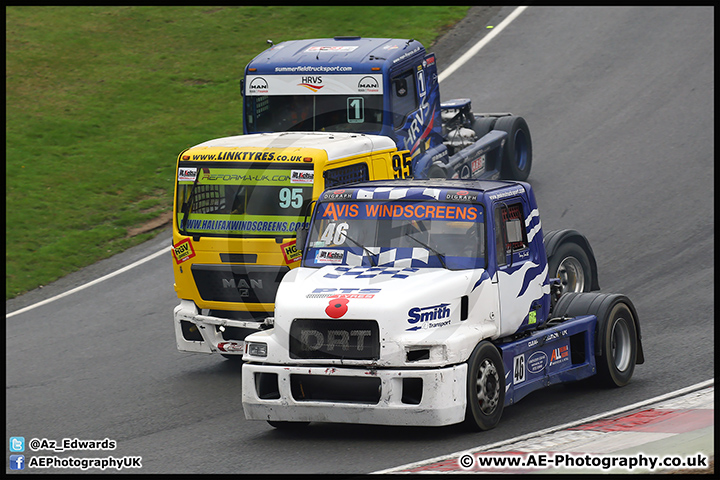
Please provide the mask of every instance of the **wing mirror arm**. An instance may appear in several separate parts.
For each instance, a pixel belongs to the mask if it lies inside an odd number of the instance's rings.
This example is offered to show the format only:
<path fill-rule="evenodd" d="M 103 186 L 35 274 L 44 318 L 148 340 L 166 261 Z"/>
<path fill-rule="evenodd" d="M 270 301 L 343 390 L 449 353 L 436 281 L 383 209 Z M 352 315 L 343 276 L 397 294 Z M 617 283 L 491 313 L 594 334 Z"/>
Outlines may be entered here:
<path fill-rule="evenodd" d="M 317 201 L 313 200 L 305 206 L 305 210 L 304 219 L 301 225 L 298 226 L 296 233 L 296 248 L 301 254 L 304 250 L 306 245 L 309 229 L 309 225 L 308 218 L 312 205 Z"/>

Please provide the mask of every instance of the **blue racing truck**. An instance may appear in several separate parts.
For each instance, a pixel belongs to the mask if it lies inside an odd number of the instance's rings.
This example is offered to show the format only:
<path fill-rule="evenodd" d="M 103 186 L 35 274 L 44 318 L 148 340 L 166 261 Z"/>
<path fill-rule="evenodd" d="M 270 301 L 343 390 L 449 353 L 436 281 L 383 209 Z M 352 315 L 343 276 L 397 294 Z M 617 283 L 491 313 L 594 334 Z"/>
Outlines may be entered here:
<path fill-rule="evenodd" d="M 397 179 L 411 176 L 415 178 L 510 179 L 522 181 L 527 180 L 532 164 L 532 144 L 527 122 L 521 117 L 507 113 L 473 114 L 470 99 L 456 99 L 441 103 L 435 54 L 427 52 L 421 43 L 412 39 L 345 37 L 288 41 L 270 46 L 247 64 L 241 85 L 244 101 L 244 133 L 291 131 L 344 131 L 387 136 L 395 141 L 399 150 L 409 150 L 410 156 L 400 158 L 393 166 Z"/>
<path fill-rule="evenodd" d="M 598 382 L 617 387 L 629 383 L 636 364 L 644 363 L 638 314 L 632 302 L 625 295 L 582 290 L 599 290 L 595 259 L 586 237 L 573 230 L 557 230 L 544 235 L 532 187 L 524 182 L 433 179 L 408 179 L 357 183 L 328 189 L 318 199 L 309 228 L 298 230 L 297 247 L 302 253 L 301 265 L 284 276 L 276 293 L 273 328 L 246 336 L 242 372 L 242 398 L 246 419 L 265 420 L 277 428 L 301 426 L 311 421 L 395 425 L 439 426 L 464 422 L 474 429 L 487 430 L 498 424 L 504 407 L 514 404 L 531 392 L 549 385 L 594 377 Z M 567 270 L 584 273 L 566 288 L 555 272 L 571 257 Z"/>

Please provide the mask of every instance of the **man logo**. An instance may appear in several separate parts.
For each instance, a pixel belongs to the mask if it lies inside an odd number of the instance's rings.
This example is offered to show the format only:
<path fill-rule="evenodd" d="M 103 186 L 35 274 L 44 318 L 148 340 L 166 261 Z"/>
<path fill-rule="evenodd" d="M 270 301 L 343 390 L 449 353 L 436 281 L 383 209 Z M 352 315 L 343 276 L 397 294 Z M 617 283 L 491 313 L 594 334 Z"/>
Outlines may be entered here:
<path fill-rule="evenodd" d="M 263 288 L 262 280 L 249 279 L 249 283 L 245 280 L 241 278 L 238 282 L 233 278 L 231 279 L 222 279 L 222 285 L 223 289 L 236 289 L 239 293 L 240 297 L 250 297 L 250 290 L 262 290 Z"/>
<path fill-rule="evenodd" d="M 260 77 L 255 77 L 249 85 L 249 90 L 254 91 L 267 91 L 268 89 L 268 83 L 264 78 Z"/>
<path fill-rule="evenodd" d="M 377 80 L 373 77 L 369 76 L 364 76 L 358 83 L 358 91 L 362 92 L 367 91 L 379 91 L 379 84 Z"/>

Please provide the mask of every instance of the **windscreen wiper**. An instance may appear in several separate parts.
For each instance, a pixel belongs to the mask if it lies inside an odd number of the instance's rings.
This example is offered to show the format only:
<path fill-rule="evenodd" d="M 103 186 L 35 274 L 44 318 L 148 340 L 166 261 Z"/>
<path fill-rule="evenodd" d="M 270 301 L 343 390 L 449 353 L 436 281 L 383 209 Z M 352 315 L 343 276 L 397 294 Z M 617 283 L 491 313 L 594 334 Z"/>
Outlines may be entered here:
<path fill-rule="evenodd" d="M 366 247 L 344 233 L 343 235 L 349 240 L 357 246 L 361 247 L 364 251 L 370 255 L 370 261 L 372 267 L 377 266 L 377 261 L 374 260 L 377 254 L 376 254 L 372 252 L 367 248 Z"/>
<path fill-rule="evenodd" d="M 187 222 L 189 214 L 194 198 L 194 194 L 201 172 L 200 168 L 198 168 L 197 174 L 193 184 L 190 191 L 188 198 L 181 207 L 181 211 L 183 215 L 181 232 L 187 236 Z"/>
<path fill-rule="evenodd" d="M 441 253 L 432 247 L 419 240 L 413 236 L 408 233 L 404 235 L 412 239 L 426 248 L 434 253 L 437 257 L 445 269 L 448 269 L 444 259 L 445 255 Z"/>

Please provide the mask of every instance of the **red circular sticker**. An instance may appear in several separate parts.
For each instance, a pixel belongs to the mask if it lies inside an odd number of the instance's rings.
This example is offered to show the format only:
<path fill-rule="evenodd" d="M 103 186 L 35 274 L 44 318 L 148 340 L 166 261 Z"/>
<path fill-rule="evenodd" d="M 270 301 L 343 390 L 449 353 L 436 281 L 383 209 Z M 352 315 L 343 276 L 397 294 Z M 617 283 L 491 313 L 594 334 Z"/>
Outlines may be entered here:
<path fill-rule="evenodd" d="M 332 318 L 340 318 L 346 313 L 348 309 L 347 304 L 350 301 L 346 298 L 334 298 L 330 300 L 328 307 L 324 310 L 328 316 Z"/>

